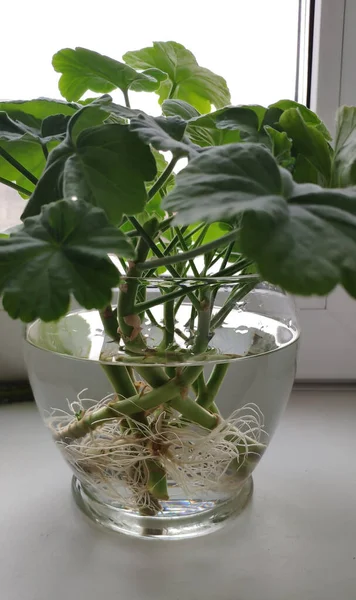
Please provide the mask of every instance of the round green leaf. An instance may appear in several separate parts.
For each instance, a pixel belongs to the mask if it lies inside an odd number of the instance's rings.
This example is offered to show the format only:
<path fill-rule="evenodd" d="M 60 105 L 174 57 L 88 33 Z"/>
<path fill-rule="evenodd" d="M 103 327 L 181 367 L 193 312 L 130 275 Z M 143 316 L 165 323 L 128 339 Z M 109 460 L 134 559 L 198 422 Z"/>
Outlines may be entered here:
<path fill-rule="evenodd" d="M 127 91 L 134 82 L 141 81 L 141 89 L 144 90 L 144 82 L 148 83 L 148 88 L 152 87 L 152 83 L 157 86 L 158 82 L 154 77 L 137 72 L 129 66 L 125 64 L 98 53 L 81 47 L 73 49 L 67 48 L 59 51 L 53 57 L 52 63 L 55 71 L 62 73 L 59 82 L 59 89 L 62 95 L 68 100 L 79 100 L 87 90 L 98 93 L 107 93 L 117 88 L 123 91 Z"/>
<path fill-rule="evenodd" d="M 37 214 L 43 205 L 61 198 L 74 196 L 104 209 L 110 221 L 116 224 L 121 220 L 123 214 L 134 214 L 143 210 L 147 199 L 145 181 L 153 180 L 157 172 L 155 160 L 150 150 L 127 125 L 109 124 L 88 128 L 78 134 L 80 127 L 80 118 L 77 114 L 73 117 L 74 123 L 68 125 L 69 134 L 64 142 L 51 152 L 45 169 L 24 211 L 23 218 Z M 91 104 L 80 111 L 82 115 L 91 110 Z"/>
<path fill-rule="evenodd" d="M 189 154 L 191 150 L 190 146 L 181 141 L 184 135 L 186 124 L 179 116 L 165 118 L 159 117 L 155 118 L 144 114 L 140 114 L 130 120 L 130 131 L 135 132 L 144 143 L 152 145 L 156 150 L 165 151 L 170 151 L 177 156 L 183 156 Z"/>
<path fill-rule="evenodd" d="M 71 293 L 84 308 L 102 308 L 110 302 L 112 290 L 118 283 L 119 273 L 109 258 L 107 253 L 112 253 L 132 259 L 135 254 L 130 243 L 121 232 L 109 224 L 103 211 L 79 201 L 62 200 L 44 207 L 40 215 L 25 220 L 23 229 L 11 235 L 9 239 L 0 239 L 0 291 L 3 295 L 3 305 L 12 318 L 19 318 L 26 322 L 39 318 L 45 321 L 57 320 L 68 311 Z"/>
<path fill-rule="evenodd" d="M 161 103 L 168 98 L 180 99 L 190 104 L 202 113 L 210 112 L 211 104 L 218 108 L 230 104 L 230 94 L 225 80 L 208 69 L 199 66 L 193 54 L 182 45 L 175 42 L 154 42 L 152 47 L 148 47 L 140 50 L 126 53 L 122 58 L 127 64 L 136 69 L 156 68 L 167 74 L 169 80 L 162 82 L 158 90 Z"/>
<path fill-rule="evenodd" d="M 175 222 L 187 225 L 201 220 L 208 222 L 227 220 L 235 221 L 237 216 L 246 210 L 256 210 L 277 215 L 286 213 L 286 203 L 283 197 L 283 189 L 281 176 L 277 165 L 270 153 L 257 144 L 249 144 L 234 144 L 208 149 L 189 162 L 188 166 L 177 174 L 175 189 L 167 196 L 162 208 L 176 213 Z"/>

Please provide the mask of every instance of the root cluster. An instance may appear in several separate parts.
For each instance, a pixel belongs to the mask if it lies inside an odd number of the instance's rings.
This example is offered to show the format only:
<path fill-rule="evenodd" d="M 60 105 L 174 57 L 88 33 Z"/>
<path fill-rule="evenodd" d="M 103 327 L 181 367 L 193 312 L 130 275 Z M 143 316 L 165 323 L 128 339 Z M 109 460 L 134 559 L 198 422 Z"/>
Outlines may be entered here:
<path fill-rule="evenodd" d="M 133 509 L 159 510 L 160 504 L 154 501 L 147 488 L 148 476 L 147 460 L 153 459 L 159 462 L 166 473 L 171 498 L 181 498 L 183 494 L 188 499 L 206 498 L 210 494 L 221 496 L 236 491 L 239 482 L 245 478 L 264 450 L 261 438 L 263 434 L 263 415 L 256 405 L 248 404 L 233 412 L 228 419 L 219 418 L 219 424 L 211 431 L 185 420 L 172 409 L 158 409 L 147 416 L 147 425 L 118 413 L 117 418 L 103 421 L 101 426 L 79 439 L 57 442 L 65 458 L 82 481 L 105 496 L 111 502 Z M 113 393 L 99 402 L 82 397 L 84 389 L 73 403 L 68 403 L 68 411 L 53 410 L 46 420 L 54 435 L 81 415 L 96 410 L 114 399 Z"/>

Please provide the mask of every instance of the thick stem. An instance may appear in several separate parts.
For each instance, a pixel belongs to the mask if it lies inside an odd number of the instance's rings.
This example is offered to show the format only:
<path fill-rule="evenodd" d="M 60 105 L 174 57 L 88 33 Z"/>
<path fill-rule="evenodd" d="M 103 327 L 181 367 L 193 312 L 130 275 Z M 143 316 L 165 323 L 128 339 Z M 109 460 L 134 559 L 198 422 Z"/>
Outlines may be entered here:
<path fill-rule="evenodd" d="M 167 486 L 167 480 L 166 473 L 163 467 L 158 460 L 150 459 L 146 459 L 145 464 L 149 473 L 147 485 L 148 490 L 153 497 L 159 500 L 168 500 L 169 498 Z"/>
<path fill-rule="evenodd" d="M 109 305 L 102 311 L 100 311 L 100 315 L 104 330 L 106 335 L 111 338 L 112 341 L 120 342 L 120 336 L 118 332 L 118 322 L 116 314 L 116 311 L 112 309 L 113 308 Z"/>
<path fill-rule="evenodd" d="M 200 308 L 198 311 L 198 317 L 197 332 L 195 341 L 192 348 L 192 352 L 195 354 L 200 354 L 206 350 L 208 346 L 210 339 L 210 330 L 211 308 L 210 302 L 211 292 L 209 288 L 208 288 L 201 292 L 202 296 L 200 304 Z"/>
<path fill-rule="evenodd" d="M 102 367 L 113 387 L 115 391 L 118 395 L 121 400 L 134 396 L 137 392 L 126 366 L 120 365 L 121 366 L 113 365 L 102 365 Z"/>
<path fill-rule="evenodd" d="M 128 370 L 125 366 L 109 365 L 101 365 L 116 392 L 120 396 L 124 398 L 130 397 L 136 393 L 136 389 L 131 376 Z M 118 333 L 118 323 L 115 310 L 114 312 L 111 306 L 107 306 L 105 310 L 100 312 L 101 320 L 106 334 L 114 341 L 118 342 L 120 341 L 120 337 Z"/>
<path fill-rule="evenodd" d="M 56 440 L 67 440 L 80 438 L 99 426 L 105 421 L 116 419 L 121 416 L 130 416 L 140 412 L 154 409 L 161 405 L 170 402 L 172 407 L 178 411 L 189 421 L 194 422 L 207 429 L 213 429 L 217 424 L 217 418 L 186 396 L 188 387 L 198 376 L 203 367 L 191 367 L 185 369 L 182 374 L 145 394 L 137 394 L 124 400 L 110 402 L 105 406 L 83 415 L 81 419 L 74 421 L 56 433 Z"/>
<path fill-rule="evenodd" d="M 132 316 L 143 311 L 142 309 L 137 311 L 134 309 L 139 281 L 137 278 L 139 274 L 136 262 L 131 262 L 127 274 L 127 279 L 120 287 L 118 302 L 118 317 L 120 328 L 120 332 L 124 338 L 125 344 L 128 348 L 133 350 L 138 349 L 142 350 L 146 345 L 140 333 L 140 319 L 136 316 L 137 324 Z M 149 251 L 149 246 L 147 243 L 146 236 L 153 235 L 157 228 L 157 219 L 153 218 L 145 224 L 144 228 L 142 228 L 146 235 L 140 238 L 137 245 L 136 252 L 137 261 L 144 260 Z"/>
<path fill-rule="evenodd" d="M 206 387 L 199 392 L 197 403 L 207 409 L 211 409 L 211 407 L 214 402 L 216 396 L 223 381 L 229 366 L 229 363 L 220 363 L 215 365 L 207 383 Z"/>
<path fill-rule="evenodd" d="M 170 400 L 170 406 L 182 414 L 187 421 L 194 422 L 207 429 L 213 429 L 217 424 L 216 417 L 204 409 L 198 404 L 193 400 L 189 398 L 187 394 L 189 385 L 193 384 L 203 371 L 203 366 L 194 366 L 190 367 L 186 367 L 181 376 L 176 377 L 184 382 L 181 392 Z M 153 367 L 137 367 L 137 372 L 153 387 L 160 390 L 168 385 L 169 381 L 174 381 L 174 379 L 168 380 L 168 378 L 160 369 Z"/>
<path fill-rule="evenodd" d="M 164 303 L 164 334 L 162 348 L 166 349 L 173 344 L 174 340 L 175 319 L 174 318 L 174 302 L 173 300 Z"/>
<path fill-rule="evenodd" d="M 128 92 L 128 90 L 124 89 L 126 90 L 123 90 L 124 99 L 125 103 L 125 105 L 127 108 L 131 108 Z"/>

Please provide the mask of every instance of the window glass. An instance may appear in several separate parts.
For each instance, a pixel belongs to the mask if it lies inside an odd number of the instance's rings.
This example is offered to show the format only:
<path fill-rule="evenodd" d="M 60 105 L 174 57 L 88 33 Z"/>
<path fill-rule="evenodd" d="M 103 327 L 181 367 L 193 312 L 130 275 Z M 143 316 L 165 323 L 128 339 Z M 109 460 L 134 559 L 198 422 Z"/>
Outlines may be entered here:
<path fill-rule="evenodd" d="M 124 3 L 117 0 L 107 0 L 101 3 L 62 1 L 57 5 L 44 0 L 20 1 L 16 5 L 7 3 L 2 8 L 2 32 L 0 38 L 1 69 L 0 99 L 31 99 L 39 96 L 60 97 L 57 87 L 59 75 L 52 70 L 51 56 L 61 48 L 80 46 L 95 50 L 119 60 L 126 51 L 142 48 L 156 41 L 174 40 L 181 43 L 194 53 L 199 63 L 225 77 L 231 90 L 232 104 L 257 103 L 266 105 L 282 98 L 295 98 L 298 40 L 298 22 L 299 0 L 221 0 L 213 4 L 198 0 L 183 0 L 173 4 L 163 0 L 136 0 Z M 0 227 L 8 226 L 19 213 L 20 202 L 13 203 L 10 207 L 4 208 L 5 198 L 16 197 L 16 193 L 6 192 L 0 186 L 0 200 L 3 205 Z M 159 114 L 156 94 L 133 94 L 132 105 L 140 107 L 153 114 Z M 121 93 L 117 92 L 114 99 L 122 103 Z"/>

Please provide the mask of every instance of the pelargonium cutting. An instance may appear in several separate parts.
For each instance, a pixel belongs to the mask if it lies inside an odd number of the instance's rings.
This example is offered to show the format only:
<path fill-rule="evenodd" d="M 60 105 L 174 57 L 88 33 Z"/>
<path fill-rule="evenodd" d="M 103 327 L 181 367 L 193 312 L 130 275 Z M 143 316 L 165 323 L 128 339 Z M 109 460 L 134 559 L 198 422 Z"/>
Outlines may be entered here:
<path fill-rule="evenodd" d="M 228 489 L 231 483 L 248 475 L 249 468 L 264 452 L 263 419 L 257 407 L 247 406 L 225 419 L 214 401 L 233 355 L 222 355 L 214 345 L 214 336 L 229 314 L 257 284 L 264 280 L 299 295 L 326 294 L 339 284 L 356 298 L 356 107 L 339 109 L 334 143 L 324 123 L 308 108 L 292 100 L 283 100 L 266 107 L 255 105 L 231 106 L 226 80 L 199 65 L 190 51 L 175 42 L 157 42 L 151 47 L 125 54 L 123 63 L 83 48 L 60 50 L 53 58 L 53 66 L 60 74 L 59 87 L 63 100 L 45 99 L 0 102 L 0 182 L 17 190 L 26 201 L 21 224 L 0 238 L 0 293 L 8 315 L 28 323 L 40 318 L 42 322 L 59 321 L 68 311 L 72 299 L 84 309 L 99 311 L 108 344 L 99 359 L 114 391 L 109 396 L 85 402 L 81 397 L 70 399 L 68 413 L 50 412 L 47 424 L 74 469 L 118 499 L 122 493 L 140 510 L 154 515 L 168 497 L 167 478 L 191 493 L 199 487 Z M 162 115 L 152 116 L 130 106 L 130 94 L 143 91 L 158 94 Z M 180 309 L 187 300 L 191 308 L 183 327 L 176 321 Z M 231 290 L 217 310 L 215 299 L 229 280 Z M 157 295 L 148 297 L 146 282 L 156 281 Z M 150 340 L 143 324 L 148 321 L 158 334 Z M 109 94 L 121 90 L 124 104 L 117 104 Z M 113 304 L 113 293 L 118 288 L 118 302 Z M 209 376 L 203 368 L 211 364 Z"/>

